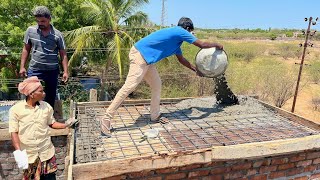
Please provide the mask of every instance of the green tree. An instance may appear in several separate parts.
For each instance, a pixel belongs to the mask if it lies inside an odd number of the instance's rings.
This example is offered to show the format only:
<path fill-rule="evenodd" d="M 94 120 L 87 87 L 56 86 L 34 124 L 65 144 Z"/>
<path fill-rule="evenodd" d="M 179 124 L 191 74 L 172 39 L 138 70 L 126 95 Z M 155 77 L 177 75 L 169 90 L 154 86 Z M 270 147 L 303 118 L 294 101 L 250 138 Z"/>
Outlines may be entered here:
<path fill-rule="evenodd" d="M 87 24 L 83 24 L 79 7 L 80 7 L 81 0 L 18 0 L 2 0 L 0 4 L 0 38 L 4 45 L 8 49 L 9 55 L 5 58 L 0 58 L 0 76 L 2 79 L 9 79 L 18 78 L 18 71 L 20 67 L 20 55 L 23 45 L 23 41 L 24 33 L 28 26 L 36 24 L 35 20 L 32 14 L 32 10 L 37 6 L 42 5 L 47 6 L 51 10 L 52 16 L 52 24 L 58 29 L 63 32 L 77 28 Z M 10 88 L 3 88 L 8 86 L 15 87 L 15 84 L 1 83 L 2 91 L 8 92 Z M 15 91 L 17 90 L 11 87 L 11 91 Z"/>
<path fill-rule="evenodd" d="M 80 7 L 82 13 L 87 21 L 88 22 L 92 22 L 92 25 L 85 26 L 68 32 L 67 39 L 70 43 L 69 45 L 74 48 L 74 52 L 69 61 L 70 68 L 75 64 L 75 61 L 80 59 L 79 57 L 86 55 L 86 49 L 90 49 L 94 48 L 105 52 L 105 59 L 103 63 L 105 72 L 109 68 L 113 61 L 117 64 L 120 77 L 122 77 L 125 68 L 124 64 L 127 59 L 128 51 L 124 51 L 131 47 L 136 40 L 144 36 L 150 32 L 145 26 L 148 22 L 148 18 L 146 14 L 140 11 L 135 11 L 142 5 L 149 2 L 149 0 L 108 0 L 104 1 L 98 0 L 85 0 Z"/>

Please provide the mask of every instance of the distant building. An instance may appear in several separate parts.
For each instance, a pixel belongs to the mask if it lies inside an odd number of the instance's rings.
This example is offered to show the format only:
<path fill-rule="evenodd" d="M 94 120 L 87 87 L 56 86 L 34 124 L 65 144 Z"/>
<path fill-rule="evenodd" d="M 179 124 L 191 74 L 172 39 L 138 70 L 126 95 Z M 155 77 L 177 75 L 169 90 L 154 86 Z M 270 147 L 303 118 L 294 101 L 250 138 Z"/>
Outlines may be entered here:
<path fill-rule="evenodd" d="M 297 38 L 299 35 L 303 35 L 304 34 L 300 31 L 296 31 L 298 32 L 293 32 L 293 38 Z"/>

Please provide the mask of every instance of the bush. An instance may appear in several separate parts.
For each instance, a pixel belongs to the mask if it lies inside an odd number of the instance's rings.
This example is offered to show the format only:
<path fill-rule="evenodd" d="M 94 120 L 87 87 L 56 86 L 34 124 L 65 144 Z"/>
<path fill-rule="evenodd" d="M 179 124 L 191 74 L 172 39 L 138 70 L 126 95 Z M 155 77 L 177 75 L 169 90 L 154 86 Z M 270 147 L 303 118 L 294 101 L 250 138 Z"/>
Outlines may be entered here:
<path fill-rule="evenodd" d="M 313 108 L 315 111 L 320 111 L 320 98 L 318 97 L 316 98 L 312 98 L 312 102 Z"/>
<path fill-rule="evenodd" d="M 318 84 L 320 81 L 320 61 L 314 61 L 314 62 L 310 64 L 311 65 L 306 68 L 308 76 L 310 77 L 311 81 Z"/>
<path fill-rule="evenodd" d="M 270 40 L 275 40 L 277 37 L 277 35 L 273 33 L 270 35 Z"/>
<path fill-rule="evenodd" d="M 293 68 L 287 68 L 285 64 L 283 64 L 279 61 L 274 60 L 265 58 L 267 59 L 260 59 L 254 62 L 248 63 L 247 64 L 236 62 L 228 67 L 227 74 L 228 83 L 233 91 L 237 94 L 258 94 L 261 99 L 270 102 L 279 107 L 282 107 L 288 99 L 289 99 L 293 96 L 296 79 L 295 72 L 298 72 L 291 69 Z"/>
<path fill-rule="evenodd" d="M 228 55 L 229 60 L 232 61 L 236 61 L 238 60 L 248 62 L 252 61 L 254 59 L 259 56 L 262 56 L 266 48 L 266 46 L 260 44 L 249 42 L 244 42 L 240 44 L 237 44 L 223 43 L 225 46 L 224 50 L 225 49 Z"/>
<path fill-rule="evenodd" d="M 280 52 L 280 54 L 283 58 L 284 59 L 286 60 L 290 58 L 295 58 L 295 57 L 299 58 L 302 52 L 301 50 L 302 50 L 301 48 L 294 44 L 283 43 L 285 44 L 280 44 L 278 48 L 279 48 Z"/>

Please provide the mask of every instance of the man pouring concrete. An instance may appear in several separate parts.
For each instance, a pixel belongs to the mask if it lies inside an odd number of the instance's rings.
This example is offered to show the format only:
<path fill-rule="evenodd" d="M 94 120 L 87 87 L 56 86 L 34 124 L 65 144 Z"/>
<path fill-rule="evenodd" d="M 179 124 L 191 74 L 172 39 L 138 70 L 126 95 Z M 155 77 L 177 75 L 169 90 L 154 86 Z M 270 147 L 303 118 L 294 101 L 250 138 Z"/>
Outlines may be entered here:
<path fill-rule="evenodd" d="M 155 65 L 159 61 L 171 55 L 175 55 L 180 63 L 191 70 L 197 73 L 197 75 L 202 76 L 202 75 L 183 55 L 181 48 L 181 46 L 184 41 L 194 45 L 200 48 L 209 48 L 214 47 L 218 49 L 223 49 L 222 44 L 205 42 L 198 40 L 192 33 L 194 26 L 190 18 L 182 17 L 179 21 L 177 26 L 163 29 L 154 32 L 138 41 L 131 49 L 129 54 L 130 66 L 128 74 L 125 83 L 118 92 L 111 104 L 106 111 L 104 118 L 100 121 L 101 125 L 101 134 L 107 137 L 111 137 L 111 123 L 115 112 L 127 96 L 136 89 L 138 85 L 143 79 L 148 83 L 151 88 L 151 104 L 150 108 L 151 114 L 151 121 L 158 121 L 163 120 L 160 110 L 161 81 Z"/>

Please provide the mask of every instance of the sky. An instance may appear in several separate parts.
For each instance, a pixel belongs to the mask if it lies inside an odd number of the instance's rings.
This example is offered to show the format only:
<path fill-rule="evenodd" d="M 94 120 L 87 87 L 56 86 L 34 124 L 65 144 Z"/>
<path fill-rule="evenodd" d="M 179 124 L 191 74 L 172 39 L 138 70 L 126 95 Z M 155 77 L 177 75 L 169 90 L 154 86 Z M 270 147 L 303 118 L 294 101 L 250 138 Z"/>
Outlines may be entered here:
<path fill-rule="evenodd" d="M 183 16 L 191 18 L 196 28 L 217 29 L 231 29 L 235 28 L 246 29 L 254 29 L 258 28 L 265 29 L 271 28 L 290 29 L 306 29 L 309 23 L 304 21 L 304 18 L 314 17 L 313 18 L 320 17 L 320 0 L 218 0 L 165 0 L 165 6 L 166 12 L 165 25 L 177 24 L 178 20 Z M 152 22 L 161 25 L 162 4 L 162 0 L 150 0 L 149 4 L 145 5 L 141 10 L 148 14 L 149 18 Z M 318 24 L 312 27 L 312 29 L 320 30 L 320 18 Z"/>

